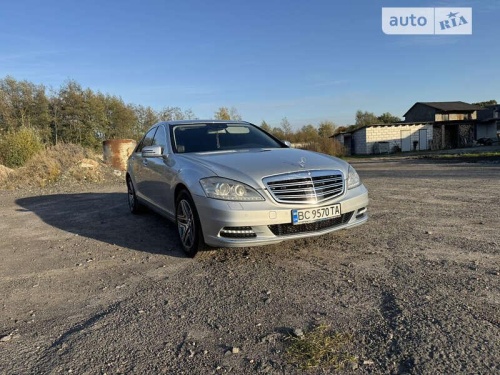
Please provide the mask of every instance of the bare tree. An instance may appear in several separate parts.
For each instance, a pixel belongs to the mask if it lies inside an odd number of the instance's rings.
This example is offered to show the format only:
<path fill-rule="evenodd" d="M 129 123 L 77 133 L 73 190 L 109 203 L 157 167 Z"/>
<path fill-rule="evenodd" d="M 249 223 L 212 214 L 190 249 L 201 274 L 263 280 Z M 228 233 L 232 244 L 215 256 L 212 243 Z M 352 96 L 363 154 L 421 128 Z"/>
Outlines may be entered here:
<path fill-rule="evenodd" d="M 214 114 L 214 118 L 217 120 L 233 120 L 240 121 L 242 118 L 235 107 L 228 108 L 226 107 L 220 107 Z"/>

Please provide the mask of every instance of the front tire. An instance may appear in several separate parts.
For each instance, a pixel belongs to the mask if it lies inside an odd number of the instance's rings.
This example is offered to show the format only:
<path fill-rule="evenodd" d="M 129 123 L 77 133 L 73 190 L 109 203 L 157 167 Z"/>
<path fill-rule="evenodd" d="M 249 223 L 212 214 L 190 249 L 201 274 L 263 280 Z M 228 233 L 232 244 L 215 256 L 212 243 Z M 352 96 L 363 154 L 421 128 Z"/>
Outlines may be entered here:
<path fill-rule="evenodd" d="M 184 252 L 190 257 L 194 257 L 198 251 L 205 247 L 199 217 L 194 203 L 189 193 L 185 190 L 181 191 L 176 200 L 176 222 L 179 238 Z"/>

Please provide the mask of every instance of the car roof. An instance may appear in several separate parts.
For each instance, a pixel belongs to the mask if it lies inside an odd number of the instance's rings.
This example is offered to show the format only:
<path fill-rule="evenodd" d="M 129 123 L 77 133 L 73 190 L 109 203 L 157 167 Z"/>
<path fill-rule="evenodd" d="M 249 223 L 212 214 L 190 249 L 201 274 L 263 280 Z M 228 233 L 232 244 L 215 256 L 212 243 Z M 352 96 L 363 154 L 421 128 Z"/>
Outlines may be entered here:
<path fill-rule="evenodd" d="M 161 121 L 151 126 L 147 131 L 148 133 L 152 129 L 160 125 L 174 126 L 177 125 L 187 125 L 208 124 L 240 124 L 251 125 L 256 126 L 246 121 L 236 120 L 215 120 L 211 119 L 207 120 L 201 120 L 197 119 L 195 120 L 187 120 L 165 121 Z"/>
<path fill-rule="evenodd" d="M 238 120 L 201 120 L 195 119 L 197 120 L 184 120 L 170 121 L 166 121 L 160 122 L 160 124 L 175 125 L 180 125 L 201 124 L 199 123 L 206 124 L 250 124 L 249 122 Z"/>

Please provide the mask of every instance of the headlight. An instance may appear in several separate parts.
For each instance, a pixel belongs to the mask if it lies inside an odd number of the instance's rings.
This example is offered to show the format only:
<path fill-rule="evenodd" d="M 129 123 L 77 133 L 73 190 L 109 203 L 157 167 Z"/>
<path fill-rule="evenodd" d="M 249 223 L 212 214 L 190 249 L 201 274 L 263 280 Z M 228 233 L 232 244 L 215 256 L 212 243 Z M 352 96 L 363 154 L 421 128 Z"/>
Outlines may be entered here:
<path fill-rule="evenodd" d="M 263 201 L 264 199 L 255 189 L 245 184 L 233 180 L 217 177 L 212 177 L 208 178 L 200 179 L 200 183 L 207 197 L 224 200 L 237 201 Z"/>
<path fill-rule="evenodd" d="M 347 189 L 351 189 L 356 187 L 360 185 L 361 183 L 360 177 L 359 176 L 355 169 L 351 166 L 349 166 L 347 182 Z"/>

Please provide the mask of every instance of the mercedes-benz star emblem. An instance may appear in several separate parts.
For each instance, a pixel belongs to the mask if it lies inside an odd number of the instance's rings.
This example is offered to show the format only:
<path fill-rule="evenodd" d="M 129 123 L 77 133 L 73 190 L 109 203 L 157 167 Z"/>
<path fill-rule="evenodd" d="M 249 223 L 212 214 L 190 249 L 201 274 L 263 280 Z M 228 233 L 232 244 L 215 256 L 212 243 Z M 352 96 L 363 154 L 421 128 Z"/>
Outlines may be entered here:
<path fill-rule="evenodd" d="M 306 158 L 305 157 L 301 157 L 300 162 L 299 160 L 299 164 L 301 168 L 305 168 L 306 160 Z"/>

